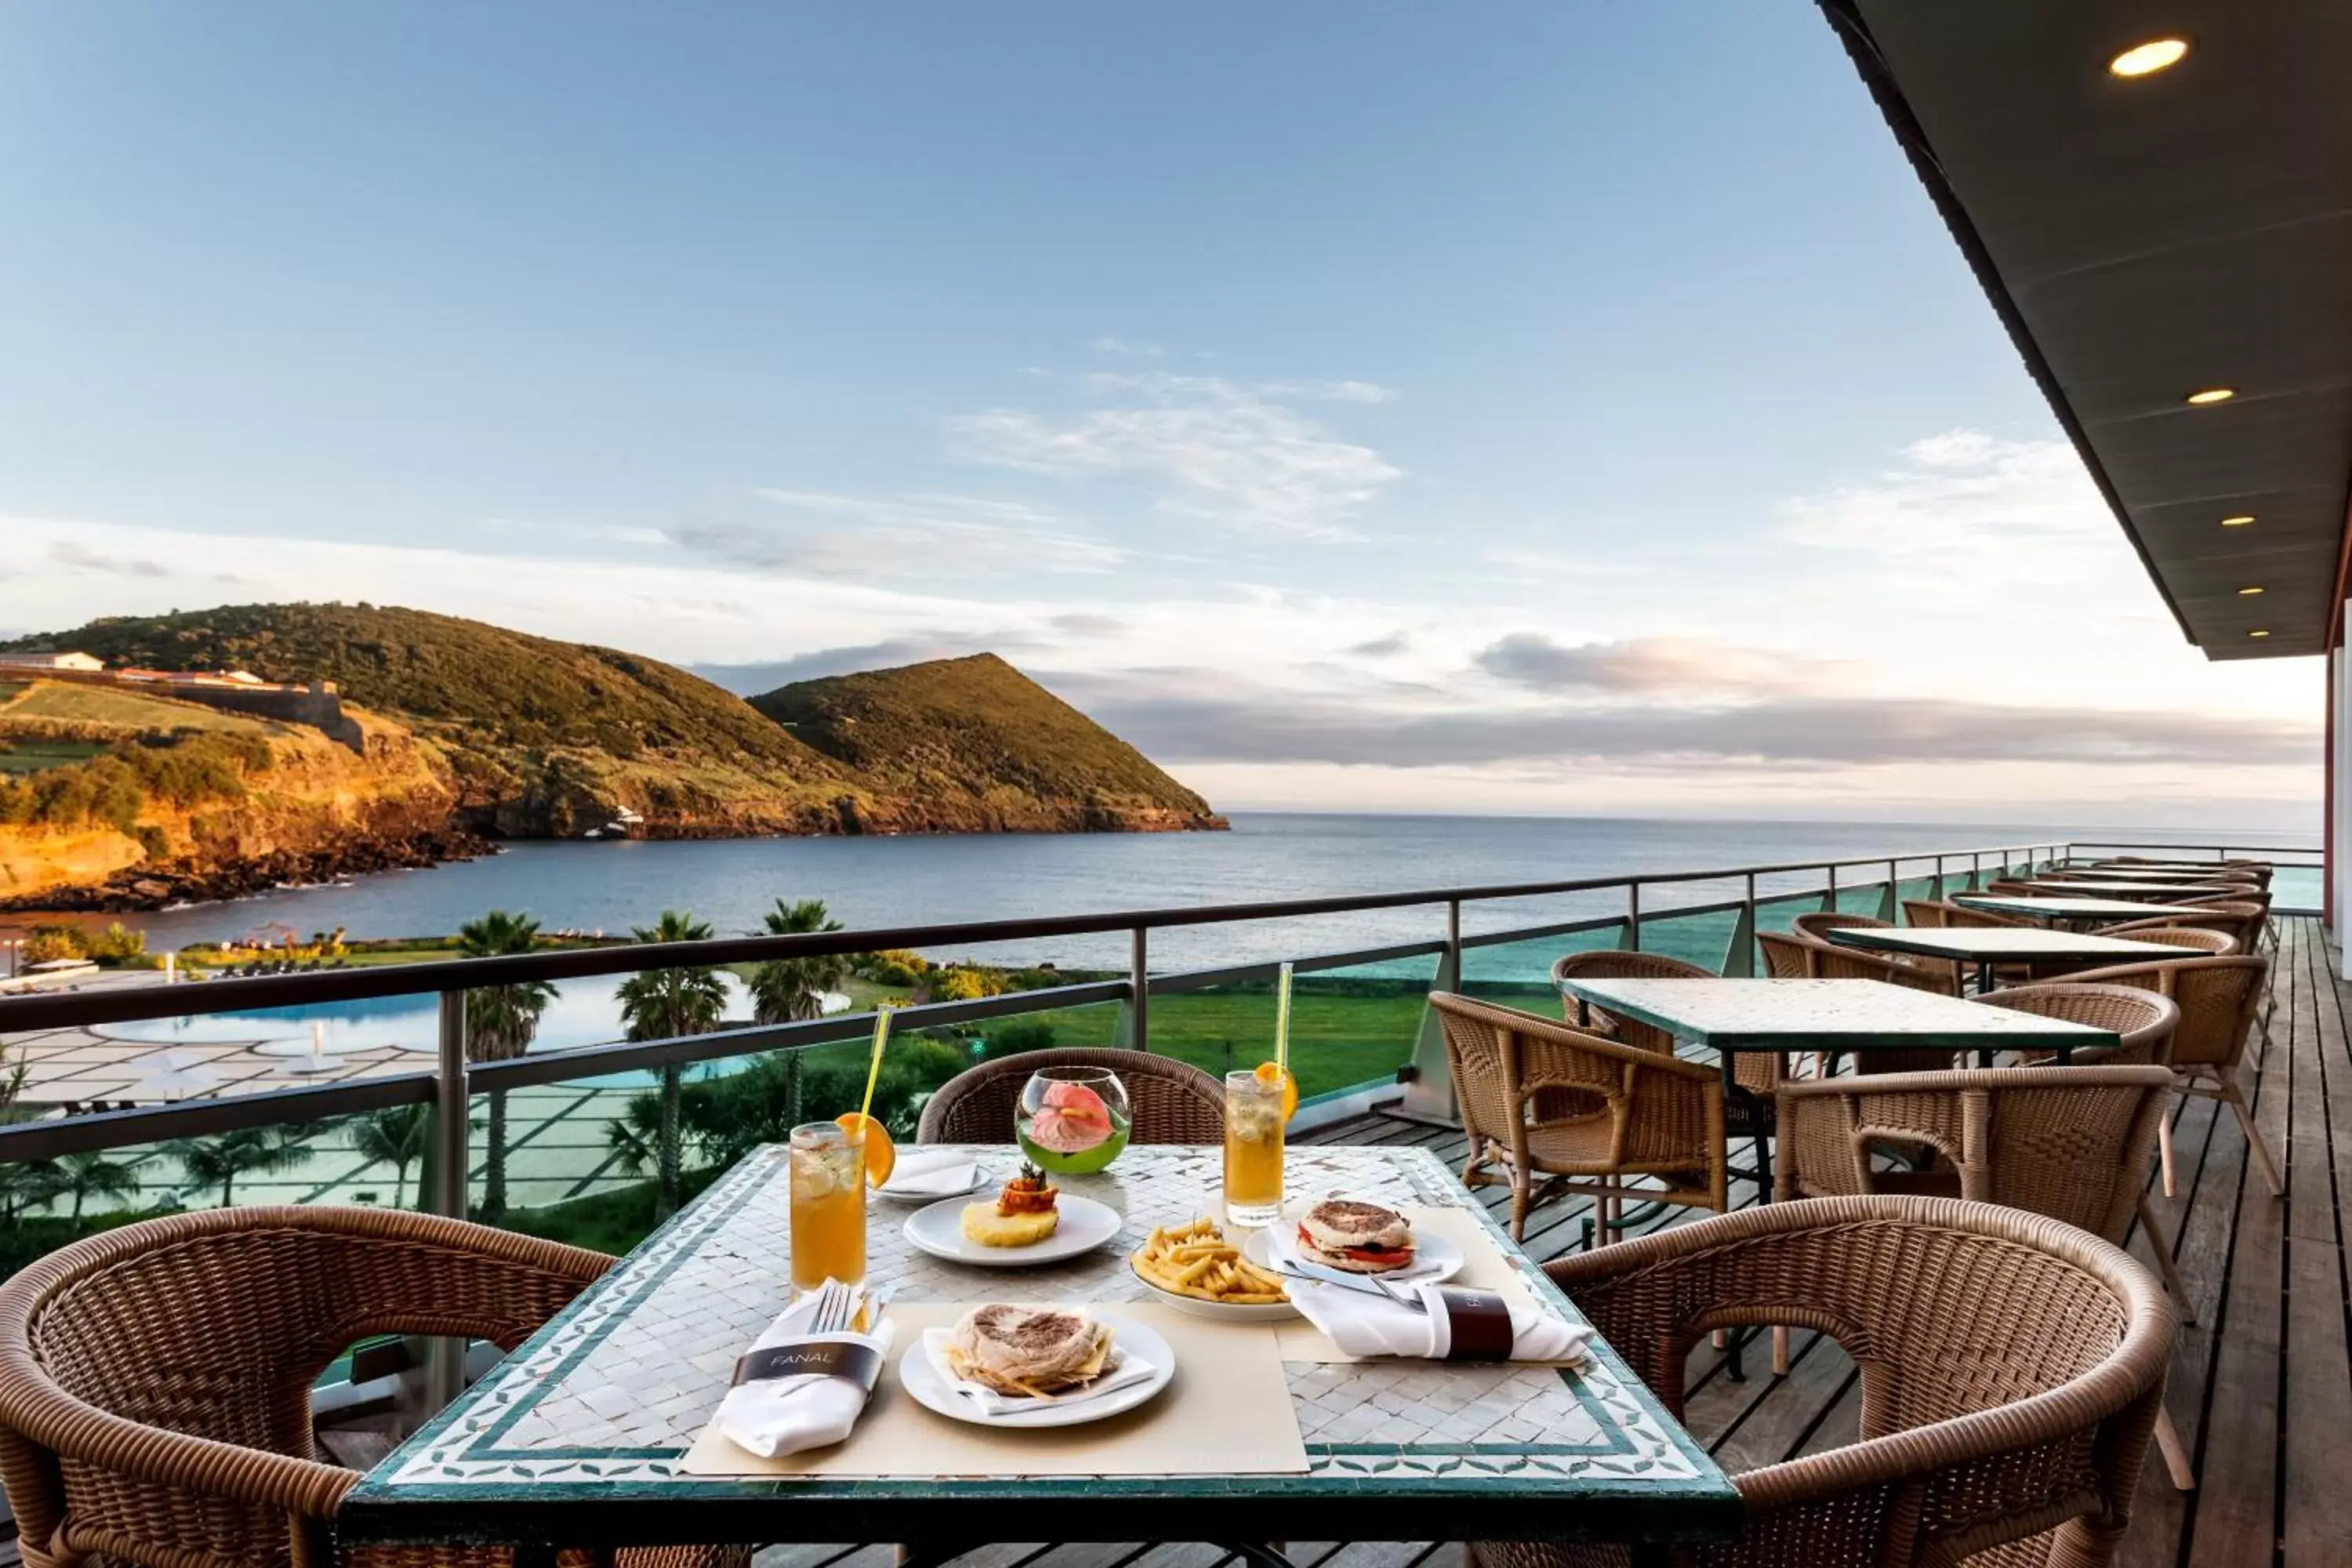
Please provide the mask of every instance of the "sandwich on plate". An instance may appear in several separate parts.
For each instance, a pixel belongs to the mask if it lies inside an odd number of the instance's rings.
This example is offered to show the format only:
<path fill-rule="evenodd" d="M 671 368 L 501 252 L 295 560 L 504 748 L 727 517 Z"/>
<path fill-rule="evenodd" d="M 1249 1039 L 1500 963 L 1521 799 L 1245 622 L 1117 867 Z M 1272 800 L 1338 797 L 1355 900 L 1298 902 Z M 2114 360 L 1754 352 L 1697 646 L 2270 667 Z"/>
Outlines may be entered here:
<path fill-rule="evenodd" d="M 1000 1303 L 980 1306 L 965 1315 L 950 1331 L 944 1356 L 957 1375 L 1002 1394 L 1047 1399 L 1076 1390 L 1118 1366 L 1111 1331 L 1079 1310 L 1034 1308 Z"/>
<path fill-rule="evenodd" d="M 1349 1199 L 1331 1199 L 1317 1204 L 1301 1217 L 1297 1231 L 1297 1249 L 1302 1261 L 1354 1273 L 1382 1274 L 1411 1267 L 1415 1258 L 1414 1237 L 1409 1222 L 1397 1211 L 1379 1205 Z"/>

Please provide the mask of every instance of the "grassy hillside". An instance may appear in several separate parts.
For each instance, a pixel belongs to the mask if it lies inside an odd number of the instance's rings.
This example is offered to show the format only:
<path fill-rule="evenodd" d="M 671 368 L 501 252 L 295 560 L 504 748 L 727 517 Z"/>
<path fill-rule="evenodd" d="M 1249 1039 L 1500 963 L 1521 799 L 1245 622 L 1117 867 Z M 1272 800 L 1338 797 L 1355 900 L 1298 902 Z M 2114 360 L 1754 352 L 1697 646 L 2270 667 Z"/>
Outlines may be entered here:
<path fill-rule="evenodd" d="M 982 813 L 995 827 L 1016 829 L 1222 826 L 1202 797 L 1180 784 L 1135 749 L 993 655 L 982 654 L 788 685 L 751 699 L 751 706 L 787 727 L 799 740 L 856 770 L 886 794 Z"/>
<path fill-rule="evenodd" d="M 277 681 L 334 680 L 348 701 L 400 717 L 436 742 L 455 769 L 461 809 L 478 824 L 512 836 L 577 833 L 610 818 L 620 805 L 639 811 L 656 832 L 820 831 L 837 824 L 837 799 L 856 790 L 841 767 L 757 714 L 732 694 L 667 664 L 617 650 L 540 638 L 471 621 L 402 608 L 300 604 L 231 606 L 152 617 L 110 617 L 37 639 L 42 644 L 84 649 L 109 661 L 169 668 L 237 668 Z"/>

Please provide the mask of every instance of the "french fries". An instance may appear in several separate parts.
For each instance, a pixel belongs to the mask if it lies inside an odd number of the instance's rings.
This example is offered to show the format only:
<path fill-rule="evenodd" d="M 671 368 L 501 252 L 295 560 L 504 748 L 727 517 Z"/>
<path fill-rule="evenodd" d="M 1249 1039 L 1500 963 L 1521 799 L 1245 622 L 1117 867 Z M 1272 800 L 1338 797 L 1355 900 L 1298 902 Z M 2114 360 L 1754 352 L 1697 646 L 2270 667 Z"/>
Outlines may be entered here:
<path fill-rule="evenodd" d="M 1142 1248 L 1131 1256 L 1132 1268 L 1148 1282 L 1168 1292 L 1232 1305 L 1273 1305 L 1288 1300 L 1280 1279 L 1245 1259 L 1240 1248 L 1225 1241 L 1214 1221 L 1204 1216 L 1177 1228 L 1155 1227 Z"/>

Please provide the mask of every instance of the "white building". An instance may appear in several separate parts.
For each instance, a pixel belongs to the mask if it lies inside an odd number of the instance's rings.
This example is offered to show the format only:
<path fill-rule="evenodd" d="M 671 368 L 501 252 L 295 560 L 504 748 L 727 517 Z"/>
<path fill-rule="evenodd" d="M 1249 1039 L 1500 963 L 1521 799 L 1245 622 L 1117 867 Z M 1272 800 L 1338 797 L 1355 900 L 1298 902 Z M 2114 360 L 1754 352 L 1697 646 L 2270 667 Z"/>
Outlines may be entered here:
<path fill-rule="evenodd" d="M 0 668 L 65 670 L 96 672 L 105 668 L 102 660 L 82 652 L 43 649 L 15 652 L 0 652 Z"/>

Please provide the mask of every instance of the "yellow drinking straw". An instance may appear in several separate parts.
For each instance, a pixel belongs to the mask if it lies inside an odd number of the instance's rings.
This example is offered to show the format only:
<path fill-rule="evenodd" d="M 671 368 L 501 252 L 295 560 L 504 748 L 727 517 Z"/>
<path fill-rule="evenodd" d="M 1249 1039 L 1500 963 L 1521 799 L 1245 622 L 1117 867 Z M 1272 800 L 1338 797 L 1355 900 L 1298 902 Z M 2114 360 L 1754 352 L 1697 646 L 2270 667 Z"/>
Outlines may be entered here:
<path fill-rule="evenodd" d="M 1286 1052 L 1291 1014 L 1293 967 L 1292 963 L 1285 962 L 1278 968 L 1276 1031 L 1275 1061 L 1278 1071 L 1286 1073 Z"/>
<path fill-rule="evenodd" d="M 877 1005 L 868 1075 L 859 1111 L 859 1126 L 861 1138 L 869 1121 L 870 1105 L 876 1090 L 887 1037 L 892 1009 L 885 1005 Z"/>

